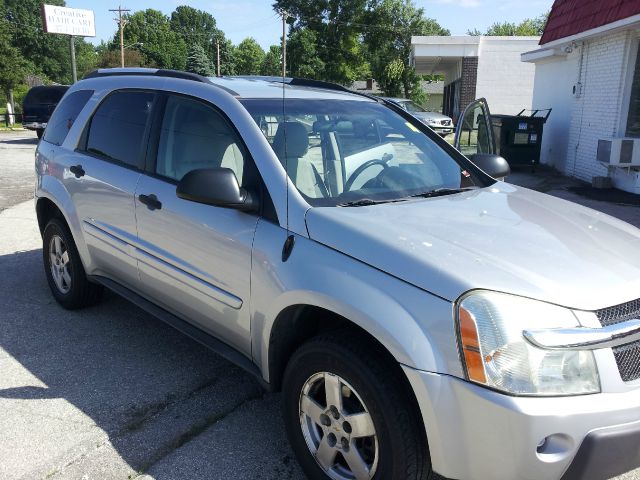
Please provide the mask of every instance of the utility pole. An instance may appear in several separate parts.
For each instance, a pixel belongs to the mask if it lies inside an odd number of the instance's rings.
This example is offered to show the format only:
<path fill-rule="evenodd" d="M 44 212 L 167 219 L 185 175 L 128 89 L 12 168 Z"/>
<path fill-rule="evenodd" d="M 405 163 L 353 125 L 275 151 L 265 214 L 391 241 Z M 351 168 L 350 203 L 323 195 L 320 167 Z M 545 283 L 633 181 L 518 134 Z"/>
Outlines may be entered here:
<path fill-rule="evenodd" d="M 287 19 L 291 17 L 291 16 L 287 11 L 283 10 L 281 11 L 282 21 L 282 78 L 286 77 L 286 27 Z"/>
<path fill-rule="evenodd" d="M 71 60 L 72 74 L 72 78 L 74 85 L 77 81 L 77 71 L 76 64 L 75 45 L 74 36 L 70 34 L 70 42 Z"/>
<path fill-rule="evenodd" d="M 121 66 L 123 69 L 125 65 L 124 60 L 124 53 L 123 32 L 123 28 L 126 23 L 126 19 L 124 19 L 122 13 L 131 11 L 128 9 L 123 9 L 120 5 L 117 9 L 110 9 L 109 11 L 118 13 L 118 18 L 113 19 L 119 24 L 120 46 L 121 62 Z"/>
<path fill-rule="evenodd" d="M 221 76 L 220 69 L 220 45 L 219 40 L 216 40 L 217 56 L 217 77 L 219 77 Z"/>

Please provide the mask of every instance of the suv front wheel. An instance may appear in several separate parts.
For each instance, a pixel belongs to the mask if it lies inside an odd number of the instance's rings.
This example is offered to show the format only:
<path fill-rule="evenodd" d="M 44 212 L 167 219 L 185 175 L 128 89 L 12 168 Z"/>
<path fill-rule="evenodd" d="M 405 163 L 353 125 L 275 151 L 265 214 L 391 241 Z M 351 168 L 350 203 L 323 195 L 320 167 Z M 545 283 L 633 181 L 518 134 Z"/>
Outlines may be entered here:
<path fill-rule="evenodd" d="M 91 305 L 100 300 L 103 292 L 103 287 L 88 281 L 79 255 L 71 234 L 66 224 L 58 218 L 52 218 L 46 226 L 43 235 L 43 260 L 48 283 L 54 297 L 65 309 L 76 309 Z"/>
<path fill-rule="evenodd" d="M 292 447 L 306 475 L 312 480 L 393 479 L 424 480 L 432 478 L 427 444 L 415 403 L 410 401 L 411 393 L 398 377 L 398 368 L 384 358 L 384 354 L 348 330 L 314 338 L 299 348 L 293 355 L 287 366 L 283 382 L 285 424 Z"/>

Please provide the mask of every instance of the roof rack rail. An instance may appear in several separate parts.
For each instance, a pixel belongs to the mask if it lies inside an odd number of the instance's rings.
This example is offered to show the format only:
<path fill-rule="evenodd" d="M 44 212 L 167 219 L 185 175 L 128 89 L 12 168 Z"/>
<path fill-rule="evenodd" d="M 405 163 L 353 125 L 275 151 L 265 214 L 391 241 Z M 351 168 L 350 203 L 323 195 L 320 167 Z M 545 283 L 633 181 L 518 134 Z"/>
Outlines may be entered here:
<path fill-rule="evenodd" d="M 240 78 L 250 80 L 260 80 L 277 83 L 284 83 L 293 86 L 298 86 L 315 88 L 319 88 L 343 92 L 358 95 L 378 101 L 385 101 L 378 97 L 361 92 L 356 91 L 339 84 L 320 80 L 295 77 L 265 76 L 246 75 L 244 76 L 233 76 L 233 78 Z"/>
<path fill-rule="evenodd" d="M 190 80 L 203 83 L 212 83 L 205 77 L 194 73 L 182 71 L 166 69 L 134 68 L 113 68 L 111 69 L 99 69 L 91 72 L 84 76 L 83 79 L 117 76 L 136 76 L 140 75 L 166 77 Z"/>

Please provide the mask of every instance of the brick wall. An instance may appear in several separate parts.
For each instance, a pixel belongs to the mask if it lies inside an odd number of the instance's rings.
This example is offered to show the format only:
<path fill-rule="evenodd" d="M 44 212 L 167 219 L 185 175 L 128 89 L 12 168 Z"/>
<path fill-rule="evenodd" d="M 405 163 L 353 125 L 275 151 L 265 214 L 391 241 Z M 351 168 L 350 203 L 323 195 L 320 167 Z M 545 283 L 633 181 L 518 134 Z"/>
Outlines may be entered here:
<path fill-rule="evenodd" d="M 476 90 L 478 66 L 478 57 L 462 57 L 462 71 L 460 84 L 460 99 L 459 112 L 461 115 L 465 108 L 476 99 Z"/>
<path fill-rule="evenodd" d="M 597 144 L 599 139 L 624 136 L 625 131 L 620 128 L 622 116 L 626 116 L 628 107 L 624 101 L 628 69 L 634 66 L 629 60 L 631 49 L 635 40 L 630 31 L 623 31 L 587 41 L 582 48 L 582 65 L 578 70 L 582 87 L 582 95 L 574 99 L 569 128 L 569 138 L 566 161 L 564 165 L 565 173 L 590 182 L 594 176 L 608 175 L 608 168 L 596 161 Z"/>

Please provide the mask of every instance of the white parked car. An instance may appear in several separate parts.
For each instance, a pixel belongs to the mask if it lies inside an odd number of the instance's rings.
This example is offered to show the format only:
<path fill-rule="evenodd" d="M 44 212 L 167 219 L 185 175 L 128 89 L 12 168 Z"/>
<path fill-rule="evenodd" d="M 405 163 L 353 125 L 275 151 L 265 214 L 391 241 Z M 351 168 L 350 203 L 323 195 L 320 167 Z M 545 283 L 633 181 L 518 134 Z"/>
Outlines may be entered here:
<path fill-rule="evenodd" d="M 413 115 L 431 128 L 442 137 L 445 137 L 453 132 L 454 127 L 452 119 L 447 116 L 437 112 L 428 111 L 412 100 L 403 98 L 396 98 L 382 97 L 387 100 L 396 104 Z"/>

